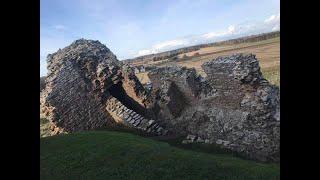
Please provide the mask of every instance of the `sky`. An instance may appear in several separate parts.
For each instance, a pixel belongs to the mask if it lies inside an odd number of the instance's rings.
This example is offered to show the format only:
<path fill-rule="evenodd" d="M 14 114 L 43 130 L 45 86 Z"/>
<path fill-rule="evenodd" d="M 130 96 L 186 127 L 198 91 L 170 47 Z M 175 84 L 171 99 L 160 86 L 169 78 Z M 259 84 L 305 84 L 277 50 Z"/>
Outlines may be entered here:
<path fill-rule="evenodd" d="M 56 52 L 59 48 L 63 48 L 69 45 L 74 41 L 81 38 L 97 40 L 104 44 L 116 55 L 119 60 L 122 60 L 148 54 L 161 52 L 198 44 L 207 43 L 218 41 L 249 35 L 280 30 L 280 0 L 165 0 L 53 0 L 40 0 L 40 76 L 46 75 L 47 71 L 46 58 L 48 54 Z"/>

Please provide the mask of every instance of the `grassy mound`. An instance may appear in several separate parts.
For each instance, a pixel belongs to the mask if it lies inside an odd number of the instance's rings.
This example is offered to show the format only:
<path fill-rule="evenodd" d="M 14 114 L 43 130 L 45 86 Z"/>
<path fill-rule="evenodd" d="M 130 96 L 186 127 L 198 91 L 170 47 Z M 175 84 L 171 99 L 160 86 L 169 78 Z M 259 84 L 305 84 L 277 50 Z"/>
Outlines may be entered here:
<path fill-rule="evenodd" d="M 237 158 L 230 155 L 216 154 L 210 154 L 181 149 L 171 146 L 167 143 L 161 142 L 131 134 L 118 132 L 106 131 L 92 131 L 41 138 L 40 141 L 40 173 L 41 179 L 109 179 L 247 179 L 279 179 L 279 166 L 272 164 L 264 164 Z"/>

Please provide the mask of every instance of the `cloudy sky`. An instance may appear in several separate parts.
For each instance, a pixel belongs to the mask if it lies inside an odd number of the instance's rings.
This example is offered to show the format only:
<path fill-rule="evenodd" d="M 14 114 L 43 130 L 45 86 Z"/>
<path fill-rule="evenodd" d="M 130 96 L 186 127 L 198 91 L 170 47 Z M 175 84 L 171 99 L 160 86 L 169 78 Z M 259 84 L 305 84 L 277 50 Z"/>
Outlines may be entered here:
<path fill-rule="evenodd" d="M 280 0 L 165 0 L 53 0 L 41 0 L 40 33 L 40 76 L 46 75 L 46 56 L 68 45 L 77 39 L 82 38 L 98 40 L 107 46 L 120 60 L 153 53 L 161 52 L 186 46 L 223 40 L 237 37 L 247 35 L 280 30 Z"/>

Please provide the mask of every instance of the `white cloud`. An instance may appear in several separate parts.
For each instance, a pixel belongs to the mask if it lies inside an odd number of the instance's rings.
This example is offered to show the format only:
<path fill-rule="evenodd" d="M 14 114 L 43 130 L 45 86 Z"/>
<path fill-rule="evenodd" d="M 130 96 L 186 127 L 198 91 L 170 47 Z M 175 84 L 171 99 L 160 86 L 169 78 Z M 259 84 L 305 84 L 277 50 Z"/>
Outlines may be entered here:
<path fill-rule="evenodd" d="M 272 28 L 272 31 L 276 31 L 280 30 L 280 24 L 277 25 Z"/>
<path fill-rule="evenodd" d="M 141 56 L 154 53 L 157 53 L 169 50 L 174 49 L 181 47 L 190 45 L 190 39 L 186 39 L 180 38 L 181 39 L 177 39 L 166 41 L 153 45 L 151 49 L 146 49 L 138 51 L 138 52 L 137 56 Z"/>
<path fill-rule="evenodd" d="M 278 15 L 273 15 L 268 18 L 263 22 L 267 23 L 275 23 L 280 22 L 280 13 L 276 14 Z"/>
<path fill-rule="evenodd" d="M 150 50 L 144 49 L 146 50 L 142 50 L 138 51 L 138 52 L 136 56 L 143 56 L 148 54 L 152 54 L 152 51 Z"/>
<path fill-rule="evenodd" d="M 228 33 L 234 33 L 235 31 L 235 26 L 232 25 L 228 27 Z"/>
<path fill-rule="evenodd" d="M 225 34 L 225 32 L 219 32 L 221 33 L 213 32 L 209 32 L 211 33 L 207 33 L 200 36 L 206 39 L 210 39 L 221 36 Z"/>
<path fill-rule="evenodd" d="M 66 28 L 66 26 L 60 24 L 58 25 L 54 25 L 53 28 L 57 30 L 65 30 Z"/>
<path fill-rule="evenodd" d="M 163 49 L 172 47 L 176 47 L 176 46 L 188 44 L 189 43 L 185 40 L 181 39 L 177 39 L 173 40 L 167 41 L 160 43 L 159 43 L 155 45 L 154 44 L 154 49 L 157 51 Z"/>
<path fill-rule="evenodd" d="M 280 30 L 280 13 L 277 14 L 271 16 L 265 20 L 261 22 L 242 23 L 242 24 L 228 26 L 225 30 L 219 31 L 208 32 L 208 33 L 192 36 L 170 40 L 154 44 L 151 48 L 147 49 L 139 50 L 135 57 L 167 51 L 183 47 L 190 46 L 203 43 L 207 43 L 225 40 L 238 37 L 268 32 Z"/>
<path fill-rule="evenodd" d="M 280 30 L 280 13 L 276 14 L 278 15 L 273 15 L 269 17 L 269 18 L 264 21 L 265 23 L 266 24 L 270 26 L 273 26 L 272 31 L 275 31 Z"/>
<path fill-rule="evenodd" d="M 211 39 L 224 36 L 231 34 L 236 33 L 236 26 L 232 25 L 230 25 L 226 30 L 218 32 L 211 32 L 201 35 L 200 34 L 200 38 Z"/>

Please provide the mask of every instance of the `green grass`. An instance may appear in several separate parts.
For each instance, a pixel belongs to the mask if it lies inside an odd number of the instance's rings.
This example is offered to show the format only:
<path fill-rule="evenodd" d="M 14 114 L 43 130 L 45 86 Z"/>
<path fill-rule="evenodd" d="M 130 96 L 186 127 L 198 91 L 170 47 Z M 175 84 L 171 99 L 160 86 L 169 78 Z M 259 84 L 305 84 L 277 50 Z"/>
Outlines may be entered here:
<path fill-rule="evenodd" d="M 266 78 L 270 83 L 275 85 L 279 87 L 280 87 L 280 67 L 278 66 L 276 67 L 269 68 L 267 69 L 263 69 L 261 70 L 263 74 L 264 78 Z"/>
<path fill-rule="evenodd" d="M 97 179 L 162 179 L 242 179 L 246 180 L 255 179 L 279 179 L 279 166 L 274 164 L 264 164 L 241 159 L 227 154 L 211 154 L 182 149 L 172 146 L 167 143 L 158 141 L 127 133 L 108 131 L 93 131 L 89 132 L 85 132 L 40 138 L 40 175 L 42 180 L 51 179 L 88 179 L 92 180 Z"/>

